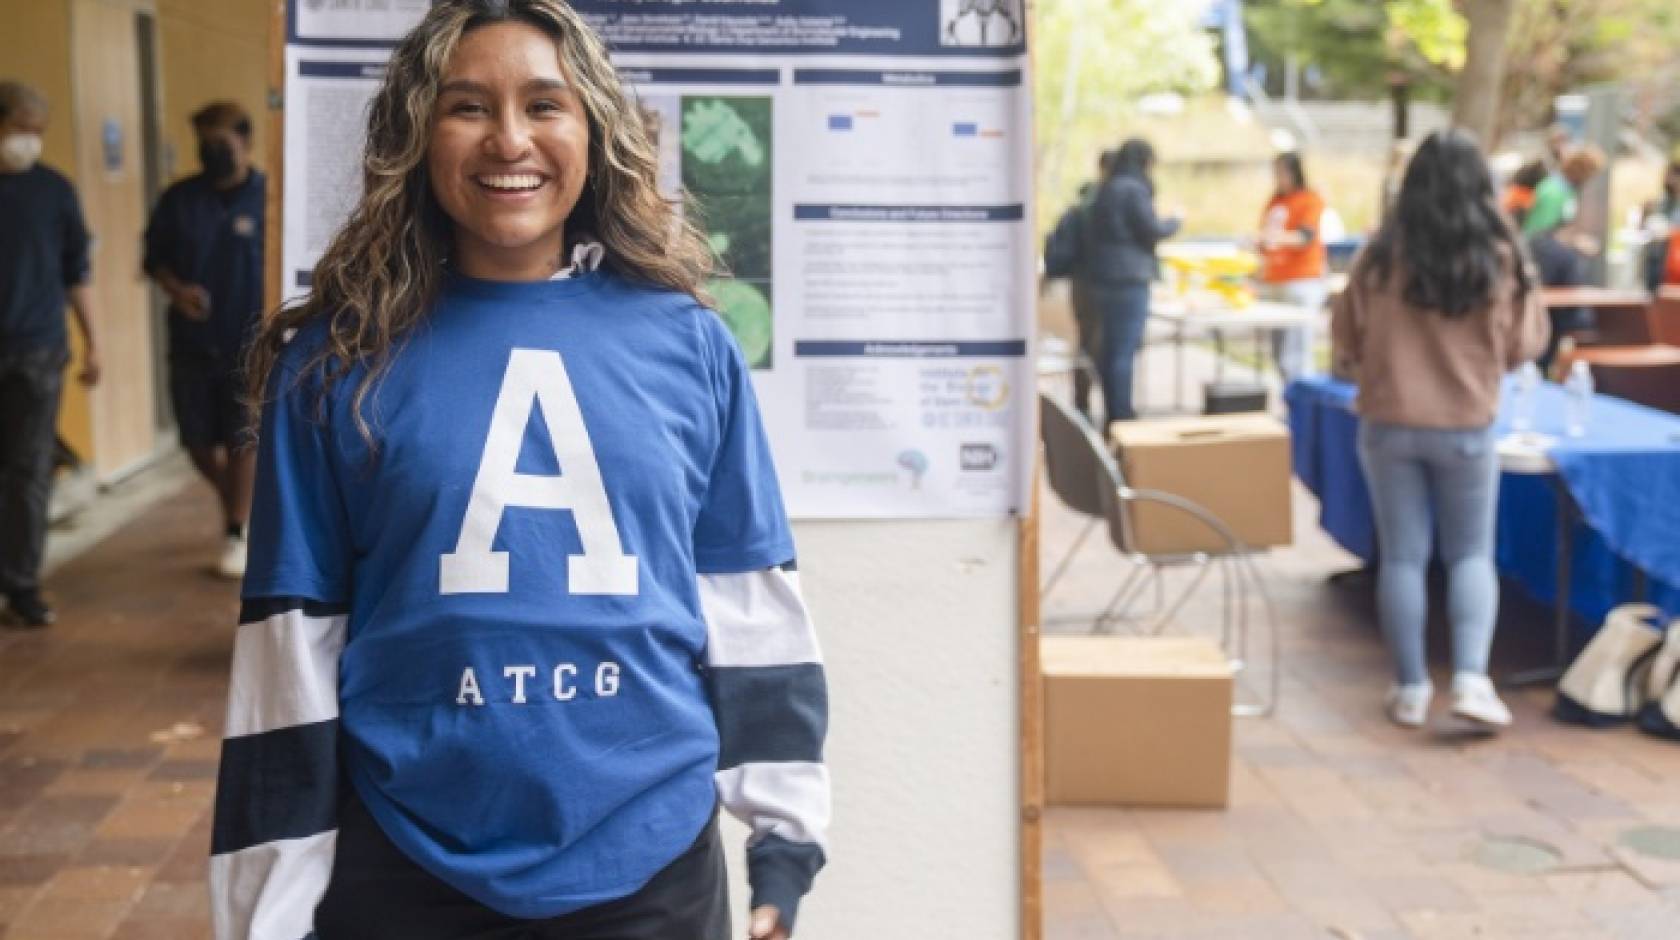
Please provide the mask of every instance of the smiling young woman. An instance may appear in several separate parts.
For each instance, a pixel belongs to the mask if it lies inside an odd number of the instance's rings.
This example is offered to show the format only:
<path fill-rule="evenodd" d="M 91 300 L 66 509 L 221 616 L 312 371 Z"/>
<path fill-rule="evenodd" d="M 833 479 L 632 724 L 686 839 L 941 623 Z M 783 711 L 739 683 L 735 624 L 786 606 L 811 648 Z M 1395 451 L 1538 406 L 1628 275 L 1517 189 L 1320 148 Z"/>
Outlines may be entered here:
<path fill-rule="evenodd" d="M 528 280 L 551 276 L 563 266 L 564 229 L 588 179 L 590 131 L 587 116 L 548 35 L 525 23 L 511 21 L 483 27 L 464 36 L 451 59 L 441 84 L 426 159 L 427 171 L 440 206 L 455 224 L 454 268 L 465 275 L 493 280 Z"/>
<path fill-rule="evenodd" d="M 561 0 L 446 0 L 398 46 L 370 112 L 362 199 L 316 268 L 310 296 L 266 320 L 249 365 L 261 417 L 258 479 L 217 802 L 211 877 L 218 938 L 534 938 L 549 940 L 725 940 L 730 930 L 716 807 L 750 823 L 751 938 L 785 939 L 824 856 L 830 791 L 822 759 L 827 692 L 818 644 L 800 594 L 792 542 L 744 358 L 698 290 L 712 261 L 700 234 L 657 194 L 653 150 L 597 38 Z"/>

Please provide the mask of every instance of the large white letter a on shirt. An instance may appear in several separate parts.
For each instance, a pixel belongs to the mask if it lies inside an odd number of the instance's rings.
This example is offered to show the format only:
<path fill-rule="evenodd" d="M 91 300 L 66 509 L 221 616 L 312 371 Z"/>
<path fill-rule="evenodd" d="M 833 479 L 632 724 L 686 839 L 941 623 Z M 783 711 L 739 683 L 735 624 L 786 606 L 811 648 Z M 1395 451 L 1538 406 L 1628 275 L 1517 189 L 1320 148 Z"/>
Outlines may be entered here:
<path fill-rule="evenodd" d="M 509 588 L 509 555 L 490 550 L 506 506 L 571 511 L 584 553 L 568 557 L 568 591 L 574 594 L 635 595 L 638 591 L 638 564 L 636 556 L 625 555 L 602 481 L 598 463 L 562 359 L 555 351 L 515 349 L 511 355 L 494 409 L 481 460 L 455 551 L 441 555 L 440 593 L 506 593 Z M 539 403 L 561 468 L 560 475 L 518 474 L 516 466 L 533 407 Z"/>

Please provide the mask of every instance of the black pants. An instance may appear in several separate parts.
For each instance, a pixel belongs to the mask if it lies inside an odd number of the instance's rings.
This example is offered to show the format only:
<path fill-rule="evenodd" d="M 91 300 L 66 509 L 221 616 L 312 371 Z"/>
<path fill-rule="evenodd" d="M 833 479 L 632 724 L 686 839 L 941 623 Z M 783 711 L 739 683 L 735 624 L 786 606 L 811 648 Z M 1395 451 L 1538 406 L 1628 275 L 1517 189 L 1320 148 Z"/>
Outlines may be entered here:
<path fill-rule="evenodd" d="M 731 940 L 724 856 L 715 818 L 689 848 L 634 895 L 549 920 L 519 920 L 494 912 L 423 870 L 395 848 L 353 792 L 343 798 L 334 867 L 327 890 L 314 915 L 317 940 L 672 940 Z"/>
<path fill-rule="evenodd" d="M 1078 334 L 1078 354 L 1075 358 L 1073 377 L 1073 404 L 1076 410 L 1089 419 L 1094 420 L 1091 405 L 1091 396 L 1101 351 L 1101 321 L 1087 290 L 1080 279 L 1074 279 L 1071 288 L 1071 302 Z"/>
<path fill-rule="evenodd" d="M 1546 287 L 1578 287 L 1588 283 L 1588 262 L 1583 254 L 1559 241 L 1550 232 L 1530 238 L 1529 247 L 1539 273 L 1542 285 Z M 1543 372 L 1550 372 L 1561 338 L 1572 332 L 1592 330 L 1595 325 L 1594 312 L 1587 308 L 1551 308 L 1548 312 L 1552 327 L 1546 348 L 1537 361 Z"/>
<path fill-rule="evenodd" d="M 1134 407 L 1134 380 L 1135 368 L 1150 310 L 1150 286 L 1146 283 L 1091 286 L 1088 296 L 1100 324 L 1099 354 L 1097 368 L 1104 400 L 1106 421 L 1131 420 L 1137 417 Z"/>
<path fill-rule="evenodd" d="M 55 429 L 62 389 L 66 356 L 62 349 L 0 353 L 0 591 L 11 592 L 36 588 L 43 559 L 54 452 Z"/>
<path fill-rule="evenodd" d="M 242 400 L 243 373 L 233 364 L 213 354 L 173 349 L 169 359 L 171 401 L 182 445 L 187 448 L 242 447 L 254 441 Z"/>

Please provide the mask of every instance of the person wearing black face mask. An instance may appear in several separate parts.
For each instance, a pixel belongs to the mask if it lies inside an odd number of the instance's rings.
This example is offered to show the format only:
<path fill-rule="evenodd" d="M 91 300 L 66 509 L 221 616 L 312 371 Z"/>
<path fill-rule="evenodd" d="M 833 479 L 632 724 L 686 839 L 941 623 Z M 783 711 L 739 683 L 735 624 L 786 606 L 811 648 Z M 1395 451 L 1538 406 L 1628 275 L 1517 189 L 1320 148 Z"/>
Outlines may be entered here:
<path fill-rule="evenodd" d="M 205 174 L 214 181 L 235 180 L 241 176 L 241 167 L 232 145 L 222 140 L 202 140 L 198 148 L 199 160 Z"/>
<path fill-rule="evenodd" d="M 252 125 L 249 115 L 235 102 L 214 102 L 192 116 L 202 172 L 172 185 L 160 199 L 147 227 L 145 269 L 170 300 L 169 335 L 170 391 L 181 439 L 197 469 L 217 494 L 225 525 L 225 541 L 215 572 L 230 579 L 242 578 L 245 565 L 245 528 L 256 459 L 240 399 L 240 371 L 246 342 L 260 318 L 264 269 L 265 179 L 251 161 Z"/>

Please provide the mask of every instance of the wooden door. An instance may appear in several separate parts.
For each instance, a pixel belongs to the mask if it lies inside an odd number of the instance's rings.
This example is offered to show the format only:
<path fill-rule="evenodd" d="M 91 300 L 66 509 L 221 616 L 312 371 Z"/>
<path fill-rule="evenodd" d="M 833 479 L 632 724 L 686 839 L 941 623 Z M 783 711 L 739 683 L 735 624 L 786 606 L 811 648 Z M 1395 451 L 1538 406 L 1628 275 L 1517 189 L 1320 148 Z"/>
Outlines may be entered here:
<path fill-rule="evenodd" d="M 98 333 L 104 375 L 98 387 L 86 396 L 92 464 L 99 480 L 115 478 L 152 455 L 156 446 L 152 339 L 148 286 L 142 270 L 142 237 L 145 220 L 145 175 L 139 57 L 132 0 L 73 0 L 71 21 L 75 132 L 77 141 L 77 184 L 89 228 L 94 237 L 93 277 L 99 308 Z M 72 397 L 82 395 L 78 386 L 68 392 Z"/>

